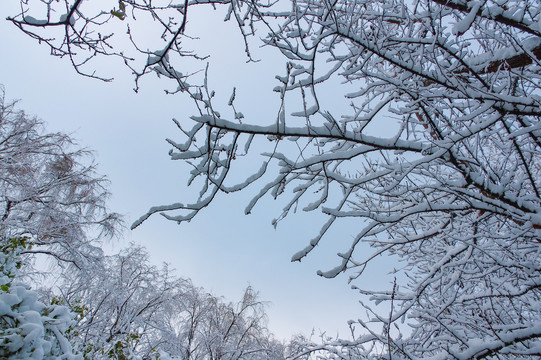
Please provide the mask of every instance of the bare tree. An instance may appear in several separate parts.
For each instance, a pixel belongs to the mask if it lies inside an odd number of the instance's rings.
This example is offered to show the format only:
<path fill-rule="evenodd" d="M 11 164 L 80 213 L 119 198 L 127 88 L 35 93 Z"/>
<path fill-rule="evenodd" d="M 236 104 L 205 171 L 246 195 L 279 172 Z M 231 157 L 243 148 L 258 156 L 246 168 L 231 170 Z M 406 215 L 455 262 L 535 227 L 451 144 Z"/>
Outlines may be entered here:
<path fill-rule="evenodd" d="M 58 25 L 65 29 L 64 36 L 47 42 L 55 54 L 74 56 L 73 46 L 80 46 L 98 56 L 109 38 L 86 30 L 110 19 L 129 18 L 139 11 L 146 11 L 163 30 L 166 46 L 148 54 L 136 78 L 152 70 L 177 82 L 179 91 L 187 92 L 199 107 L 192 127 L 177 123 L 187 140 L 172 142 L 171 159 L 188 161 L 193 167 L 190 184 L 203 184 L 197 202 L 155 207 L 132 226 L 136 227 L 155 212 L 177 222 L 190 220 L 219 194 L 242 190 L 275 172 L 274 180 L 260 186 L 246 213 L 265 195 L 290 198 L 275 224 L 299 204 L 306 211 L 322 211 L 329 218 L 307 247 L 292 257 L 299 262 L 317 246 L 331 226 L 345 218 L 358 218 L 359 230 L 350 246 L 341 253 L 338 267 L 318 274 L 330 278 L 348 270 L 352 279 L 358 278 L 377 255 L 389 254 L 401 262 L 396 277 L 405 279 L 386 291 L 358 289 L 375 301 L 389 303 L 388 316 L 372 310 L 370 321 L 352 322 L 365 330 L 352 341 L 328 344 L 329 357 L 354 358 L 374 355 L 373 344 L 381 344 L 379 352 L 392 359 L 441 358 L 531 358 L 540 356 L 541 314 L 539 309 L 541 276 L 540 239 L 541 222 L 540 169 L 541 61 L 541 6 L 537 0 L 421 0 L 291 1 L 288 5 L 247 1 L 192 1 L 159 7 L 143 1 L 121 1 L 125 8 L 120 15 L 101 12 L 99 16 L 86 15 L 80 1 L 68 2 L 60 20 L 36 20 L 26 15 L 26 7 L 11 21 L 31 35 Z M 277 77 L 279 84 L 275 89 L 282 102 L 276 117 L 263 126 L 248 122 L 234 106 L 235 95 L 231 96 L 231 119 L 221 115 L 213 105 L 213 93 L 206 85 L 194 86 L 174 68 L 174 59 L 187 54 L 181 44 L 189 7 L 207 3 L 228 5 L 227 19 L 235 19 L 245 40 L 257 30 L 267 34 L 262 43 L 280 51 L 285 60 L 285 73 Z M 259 169 L 241 181 L 227 182 L 240 159 L 260 137 L 270 140 Z M 326 84 L 337 84 L 350 106 L 337 106 L 320 95 Z M 410 325 L 408 332 L 398 336 L 391 329 L 404 320 Z M 161 17 L 157 10 L 178 12 L 178 17 Z M 369 244 L 374 252 L 367 256 L 360 244 Z M 379 124 L 386 126 L 384 136 L 373 130 Z M 357 355 L 345 356 L 343 352 L 354 348 Z M 72 62 L 79 72 L 84 62 Z M 293 102 L 297 112 L 285 112 Z M 131 61 L 118 51 L 130 67 Z"/>

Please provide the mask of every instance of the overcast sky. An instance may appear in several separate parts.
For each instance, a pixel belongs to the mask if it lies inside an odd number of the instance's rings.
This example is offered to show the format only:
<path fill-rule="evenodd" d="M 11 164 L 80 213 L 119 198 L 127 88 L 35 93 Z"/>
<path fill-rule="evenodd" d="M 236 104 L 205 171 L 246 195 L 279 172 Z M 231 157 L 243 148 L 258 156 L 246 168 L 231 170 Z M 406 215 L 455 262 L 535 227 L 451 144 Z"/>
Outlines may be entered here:
<path fill-rule="evenodd" d="M 281 205 L 267 198 L 248 216 L 244 216 L 244 206 L 258 188 L 253 187 L 247 191 L 227 196 L 219 196 L 214 203 L 189 224 L 178 225 L 156 215 L 133 231 L 127 231 L 117 248 L 131 241 L 147 246 L 154 263 L 170 262 L 180 276 L 191 278 L 195 284 L 230 300 L 239 299 L 245 286 L 252 285 L 270 305 L 268 309 L 270 329 L 280 338 L 287 338 L 296 333 L 309 334 L 312 329 L 327 331 L 329 335 L 346 335 L 346 321 L 361 316 L 358 295 L 347 284 L 347 275 L 330 280 L 317 277 L 316 270 L 329 270 L 340 262 L 335 253 L 345 250 L 357 227 L 354 223 L 335 230 L 311 256 L 301 263 L 290 263 L 292 254 L 303 248 L 318 231 L 324 218 L 315 214 L 292 214 L 274 230 L 270 221 L 280 214 Z M 124 68 L 112 62 L 102 69 L 115 76 L 115 82 L 107 83 L 78 76 L 66 61 L 51 57 L 48 49 L 21 33 L 4 18 L 12 13 L 9 7 L 19 2 L 10 0 L 9 5 L 0 7 L 0 84 L 5 85 L 7 99 L 21 99 L 19 106 L 28 113 L 39 117 L 47 123 L 49 131 L 63 131 L 69 133 L 84 147 L 95 150 L 99 172 L 110 178 L 112 197 L 110 204 L 111 209 L 124 215 L 128 225 L 147 211 L 149 207 L 193 199 L 189 193 L 200 189 L 187 187 L 185 180 L 188 166 L 169 160 L 167 138 L 180 141 L 183 137 L 170 119 L 174 118 L 189 125 L 190 105 L 182 95 L 166 96 L 163 90 L 167 85 L 157 79 L 146 79 L 137 95 L 133 90 L 133 80 Z M 283 67 L 281 63 L 245 65 L 241 46 L 235 47 L 225 35 L 213 28 L 213 36 L 202 39 L 201 48 L 209 47 L 218 54 L 211 62 L 211 84 L 226 101 L 234 85 L 237 89 L 237 97 L 244 100 L 242 111 L 251 123 L 270 124 L 274 118 L 277 96 L 270 91 L 277 85 L 272 70 Z M 380 288 L 386 286 L 377 275 L 379 270 L 374 268 L 371 275 L 357 284 Z"/>

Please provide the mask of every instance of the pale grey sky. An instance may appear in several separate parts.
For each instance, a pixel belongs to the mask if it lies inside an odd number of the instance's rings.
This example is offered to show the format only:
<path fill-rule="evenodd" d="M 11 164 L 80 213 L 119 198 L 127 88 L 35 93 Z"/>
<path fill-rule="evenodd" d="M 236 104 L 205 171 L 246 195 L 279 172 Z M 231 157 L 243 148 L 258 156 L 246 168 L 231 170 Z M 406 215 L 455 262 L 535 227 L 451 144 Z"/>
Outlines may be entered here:
<path fill-rule="evenodd" d="M 303 248 L 318 231 L 324 218 L 315 214 L 292 214 L 274 230 L 270 221 L 280 213 L 281 205 L 267 198 L 248 217 L 243 214 L 245 205 L 257 189 L 253 187 L 251 191 L 220 197 L 189 224 L 178 225 L 156 215 L 134 231 L 127 231 L 120 245 L 133 241 L 147 247 L 154 263 L 170 262 L 180 276 L 191 278 L 196 285 L 231 300 L 238 299 L 247 285 L 251 285 L 260 292 L 262 299 L 272 303 L 268 309 L 270 329 L 280 338 L 288 338 L 297 332 L 308 334 L 313 328 L 327 331 L 329 335 L 346 335 L 347 320 L 361 317 L 358 295 L 347 286 L 347 275 L 330 280 L 317 277 L 316 270 L 329 270 L 340 262 L 335 253 L 345 249 L 355 232 L 356 223 L 335 229 L 315 252 L 301 263 L 290 263 L 292 254 Z M 96 151 L 98 171 L 110 178 L 112 197 L 110 205 L 114 211 L 124 214 L 128 225 L 153 206 L 191 199 L 190 192 L 200 190 L 186 187 L 187 166 L 170 160 L 167 154 L 170 148 L 164 138 L 183 139 L 171 117 L 187 124 L 192 113 L 189 102 L 182 95 L 166 96 L 163 91 L 166 83 L 150 77 L 143 81 L 140 94 L 133 93 L 133 81 L 126 69 L 111 61 L 105 69 L 116 78 L 111 84 L 78 76 L 67 61 L 51 57 L 48 49 L 23 34 L 4 19 L 10 13 L 9 5 L 0 10 L 0 84 L 4 85 L 8 99 L 21 99 L 19 107 L 48 123 L 48 130 L 69 132 L 83 146 Z M 227 102 L 232 86 L 236 87 L 242 111 L 249 122 L 267 124 L 274 120 L 277 97 L 271 90 L 276 85 L 272 67 L 283 68 L 282 64 L 245 65 L 241 48 L 228 41 L 227 35 L 215 29 L 210 41 L 202 39 L 201 47 L 209 46 L 219 55 L 211 61 L 211 85 Z M 375 270 L 359 284 L 379 288 L 388 286 Z"/>

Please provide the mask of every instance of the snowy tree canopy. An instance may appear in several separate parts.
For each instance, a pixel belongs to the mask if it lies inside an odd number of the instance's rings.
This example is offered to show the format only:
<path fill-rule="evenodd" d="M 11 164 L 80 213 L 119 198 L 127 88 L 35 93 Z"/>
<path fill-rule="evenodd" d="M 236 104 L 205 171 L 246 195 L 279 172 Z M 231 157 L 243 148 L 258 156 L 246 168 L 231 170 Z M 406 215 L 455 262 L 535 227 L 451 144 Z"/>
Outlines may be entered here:
<path fill-rule="evenodd" d="M 120 215 L 110 212 L 106 207 L 105 202 L 109 194 L 104 186 L 106 181 L 95 173 L 93 165 L 88 165 L 90 153 L 77 148 L 69 136 L 59 133 L 45 133 L 43 123 L 37 119 L 29 116 L 16 108 L 16 103 L 7 103 L 2 92 L 0 100 L 0 246 L 14 238 L 25 237 L 33 244 L 32 248 L 24 249 L 23 254 L 45 254 L 62 266 L 84 267 L 102 255 L 96 235 L 101 239 L 114 235 L 120 223 Z"/>
<path fill-rule="evenodd" d="M 246 209 L 247 214 L 264 195 L 289 198 L 276 223 L 298 205 L 305 211 L 321 211 L 329 217 L 319 233 L 292 258 L 300 261 L 320 243 L 328 229 L 344 218 L 358 218 L 359 229 L 350 246 L 340 253 L 339 265 L 319 274 L 329 278 L 346 271 L 355 280 L 377 256 L 385 253 L 399 260 L 396 285 L 385 291 L 358 289 L 375 301 L 388 304 L 388 315 L 373 311 L 370 321 L 351 322 L 365 330 L 352 341 L 329 343 L 325 348 L 331 357 L 354 358 L 374 354 L 370 346 L 380 344 L 379 351 L 395 359 L 532 358 L 541 355 L 540 260 L 541 202 L 540 191 L 541 39 L 541 4 L 536 0 L 453 0 L 257 1 L 206 1 L 156 2 L 120 0 L 120 9 L 97 9 L 82 1 L 21 1 L 21 13 L 10 19 L 17 27 L 51 47 L 53 55 L 68 56 L 77 71 L 93 77 L 101 77 L 90 70 L 92 60 L 104 54 L 122 58 L 138 79 L 151 71 L 177 82 L 178 89 L 192 98 L 200 112 L 178 123 L 184 139 L 171 141 L 171 159 L 186 161 L 193 165 L 191 184 L 201 186 L 198 201 L 154 207 L 132 226 L 136 227 L 155 212 L 177 222 L 189 221 L 219 194 L 259 187 Z M 277 49 L 285 65 L 275 90 L 282 104 L 265 124 L 251 122 L 235 106 L 235 95 L 230 100 L 231 111 L 216 108 L 208 84 L 196 85 L 175 66 L 182 58 L 199 56 L 182 46 L 191 8 L 210 4 L 227 8 L 226 21 L 237 22 L 249 58 L 251 40 Z M 149 15 L 162 38 L 148 51 L 139 45 L 132 22 L 141 14 Z M 259 170 L 247 175 L 235 165 L 251 150 L 259 137 L 268 139 Z M 114 34 L 105 30 L 113 20 L 126 25 L 130 41 L 115 43 Z M 327 84 L 348 100 L 348 106 L 337 106 L 322 95 Z M 370 244 L 373 254 L 358 251 L 361 244 Z M 380 123 L 386 128 L 383 135 L 374 130 Z M 303 353 L 322 348 L 308 344 Z M 143 63 L 132 56 L 136 52 L 143 53 Z M 274 180 L 260 184 L 270 175 Z"/>
<path fill-rule="evenodd" d="M 82 276 L 78 273 L 66 274 L 57 286 L 62 293 L 54 297 L 78 314 L 74 341 L 87 359 L 163 359 L 202 360 L 211 359 L 234 360 L 283 359 L 283 347 L 266 328 L 266 317 L 263 304 L 257 297 L 257 293 L 249 287 L 238 303 L 229 303 L 196 287 L 189 280 L 176 277 L 166 265 L 161 269 L 149 264 L 147 252 L 143 248 L 132 245 L 115 255 L 104 257 L 103 261 L 97 264 L 89 276 Z"/>

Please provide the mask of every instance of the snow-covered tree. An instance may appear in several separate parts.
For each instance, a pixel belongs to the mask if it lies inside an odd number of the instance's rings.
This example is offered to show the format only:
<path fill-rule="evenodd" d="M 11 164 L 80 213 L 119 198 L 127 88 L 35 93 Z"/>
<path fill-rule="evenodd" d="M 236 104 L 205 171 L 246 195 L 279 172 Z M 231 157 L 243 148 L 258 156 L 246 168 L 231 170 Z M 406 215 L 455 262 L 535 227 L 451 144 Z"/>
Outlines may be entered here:
<path fill-rule="evenodd" d="M 266 327 L 266 316 L 263 306 L 252 289 L 248 288 L 239 304 L 229 303 L 194 286 L 191 281 L 174 276 L 167 267 L 160 269 L 148 263 L 148 255 L 143 248 L 132 245 L 117 254 L 108 256 L 86 276 L 65 274 L 61 282 L 56 284 L 60 292 L 55 298 L 78 314 L 75 340 L 86 359 L 164 359 L 201 360 L 252 360 L 261 359 L 278 360 L 283 359 L 282 345 L 273 339 Z"/>
<path fill-rule="evenodd" d="M 152 208 L 134 227 L 156 212 L 176 222 L 188 221 L 212 202 L 216 195 L 260 185 L 245 212 L 249 213 L 262 196 L 290 197 L 276 223 L 299 205 L 304 211 L 321 211 L 329 217 L 319 233 L 292 259 L 299 262 L 320 243 L 329 229 L 345 217 L 358 219 L 359 229 L 350 246 L 340 253 L 339 266 L 319 274 L 330 278 L 347 271 L 356 280 L 377 256 L 387 254 L 397 259 L 396 283 L 384 291 L 358 289 L 377 303 L 388 303 L 388 313 L 373 310 L 369 321 L 360 320 L 351 324 L 365 330 L 350 341 L 338 341 L 311 349 L 327 350 L 330 358 L 353 358 L 383 354 L 394 359 L 447 358 L 533 358 L 541 355 L 541 241 L 540 148 L 541 84 L 541 5 L 538 0 L 333 0 L 256 1 L 196 0 L 156 2 L 120 0 L 120 10 L 94 9 L 79 0 L 54 3 L 48 1 L 22 2 L 21 13 L 10 20 L 28 34 L 45 42 L 55 55 L 69 56 L 77 71 L 95 76 L 84 70 L 94 56 L 111 55 L 121 56 L 139 78 L 150 71 L 171 79 L 196 102 L 199 113 L 191 117 L 194 124 L 178 123 L 186 139 L 171 142 L 171 158 L 193 164 L 191 184 L 203 184 L 197 201 Z M 282 102 L 276 116 L 261 125 L 242 116 L 232 95 L 230 117 L 215 107 L 214 94 L 206 85 L 195 86 L 175 68 L 180 56 L 197 56 L 182 46 L 190 7 L 208 4 L 227 6 L 226 20 L 236 21 L 249 49 L 249 38 L 258 30 L 263 44 L 278 50 L 285 61 L 285 72 L 278 77 L 277 95 Z M 124 47 L 138 42 L 132 19 L 143 12 L 152 17 L 165 43 L 157 42 L 139 66 Z M 242 156 L 264 145 L 258 138 L 269 139 L 259 169 L 247 174 L 236 168 Z M 115 43 L 112 37 L 98 31 L 110 20 L 127 22 L 131 41 Z M 335 100 L 339 92 L 348 102 L 344 106 Z M 401 334 L 401 322 L 407 322 L 409 329 Z M 325 90 L 325 86 L 333 86 L 333 98 Z M 273 180 L 259 184 L 273 172 Z M 365 243 L 374 250 L 367 256 Z M 35 5 L 46 4 L 47 13 Z"/>
<path fill-rule="evenodd" d="M 35 271 L 31 263 L 38 254 L 45 255 L 57 265 L 54 269 L 57 274 L 67 269 L 77 270 L 77 274 L 88 273 L 102 255 L 100 240 L 88 235 L 93 231 L 100 235 L 112 235 L 119 222 L 118 215 L 106 211 L 105 200 L 108 194 L 103 185 L 105 180 L 94 173 L 93 167 L 83 164 L 89 153 L 77 149 L 70 136 L 58 133 L 46 133 L 42 123 L 16 108 L 16 103 L 5 102 L 3 88 L 0 98 L 0 234 L 0 357 L 12 359 L 83 359 L 73 340 L 76 313 L 56 301 L 45 301 L 42 291 L 31 288 L 30 283 L 37 284 L 43 274 Z"/>
<path fill-rule="evenodd" d="M 32 248 L 23 250 L 22 255 L 45 254 L 62 266 L 74 266 L 80 268 L 90 264 L 102 254 L 100 242 L 104 237 L 114 235 L 119 225 L 119 216 L 108 211 L 105 204 L 108 193 L 104 185 L 106 180 L 95 173 L 93 165 L 88 165 L 90 153 L 77 147 L 69 136 L 59 133 L 46 133 L 42 122 L 17 109 L 16 104 L 5 102 L 3 92 L 0 96 L 0 246 L 14 238 L 26 237 L 33 244 Z"/>
<path fill-rule="evenodd" d="M 131 246 L 114 255 L 105 256 L 86 273 L 74 272 L 64 274 L 55 285 L 58 291 L 53 291 L 53 298 L 72 309 L 78 316 L 76 341 L 86 359 L 117 359 L 154 358 L 158 355 L 157 350 L 162 344 L 172 340 L 167 331 L 164 316 L 173 311 L 172 305 L 184 295 L 185 282 L 171 276 L 167 269 L 160 270 L 148 263 L 148 254 L 141 247 Z"/>

